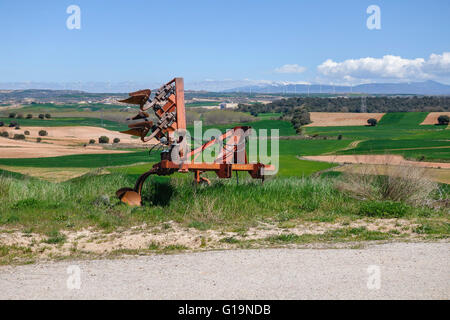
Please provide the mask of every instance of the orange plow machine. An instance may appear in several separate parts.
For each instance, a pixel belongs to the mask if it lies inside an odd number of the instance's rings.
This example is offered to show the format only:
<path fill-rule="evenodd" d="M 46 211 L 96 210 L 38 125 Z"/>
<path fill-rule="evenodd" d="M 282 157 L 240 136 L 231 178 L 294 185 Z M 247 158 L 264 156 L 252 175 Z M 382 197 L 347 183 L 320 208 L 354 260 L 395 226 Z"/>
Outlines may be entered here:
<path fill-rule="evenodd" d="M 195 183 L 210 182 L 207 178 L 202 176 L 203 172 L 214 171 L 219 178 L 231 178 L 233 172 L 246 171 L 254 178 L 263 180 L 265 170 L 274 170 L 273 166 L 256 163 L 248 163 L 246 148 L 246 138 L 252 128 L 245 126 L 236 127 L 198 147 L 188 151 L 188 142 L 186 138 L 186 119 L 184 97 L 184 85 L 183 78 L 175 78 L 158 89 L 151 98 L 151 90 L 147 89 L 130 93 L 128 98 L 119 102 L 140 105 L 140 112 L 130 120 L 139 120 L 127 126 L 129 130 L 121 132 L 140 137 L 143 142 L 148 142 L 153 139 L 157 139 L 158 143 L 166 148 L 161 153 L 161 161 L 139 177 L 134 188 L 122 188 L 115 192 L 122 202 L 135 206 L 142 205 L 141 193 L 144 182 L 151 175 L 168 175 L 178 172 L 186 173 L 190 172 L 194 173 Z M 217 147 L 218 143 L 220 151 L 212 162 L 201 162 L 200 157 L 203 151 L 214 146 Z M 158 120 L 154 123 L 148 119 L 150 115 L 146 112 L 151 108 Z"/>

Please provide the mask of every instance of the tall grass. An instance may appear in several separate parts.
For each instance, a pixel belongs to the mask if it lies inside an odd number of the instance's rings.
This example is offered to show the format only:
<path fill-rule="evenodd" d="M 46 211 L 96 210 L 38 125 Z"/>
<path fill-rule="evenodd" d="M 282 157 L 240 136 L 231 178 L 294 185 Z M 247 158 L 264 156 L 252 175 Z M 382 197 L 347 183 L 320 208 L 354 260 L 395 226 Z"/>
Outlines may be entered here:
<path fill-rule="evenodd" d="M 239 228 L 247 228 L 261 221 L 279 222 L 294 219 L 320 221 L 334 221 L 344 216 L 357 218 L 362 215 L 372 216 L 377 215 L 380 210 L 379 203 L 373 207 L 371 202 L 354 199 L 354 195 L 337 187 L 334 178 L 307 177 L 303 178 L 274 178 L 263 183 L 254 180 L 241 178 L 238 185 L 234 179 L 227 180 L 213 179 L 211 186 L 195 185 L 190 176 L 176 177 L 152 177 L 146 184 L 143 191 L 144 206 L 137 208 L 129 207 L 121 203 L 115 196 L 115 191 L 121 187 L 134 185 L 135 177 L 122 174 L 98 175 L 94 173 L 86 176 L 62 183 L 52 183 L 35 179 L 0 176 L 0 225 L 31 228 L 36 232 L 46 232 L 62 229 L 77 229 L 91 226 L 104 229 L 112 229 L 145 223 L 151 225 L 166 221 L 173 220 L 189 226 Z M 396 216 L 440 214 L 427 208 L 417 208 L 404 204 L 402 199 L 398 199 L 400 207 L 396 203 L 382 207 L 382 215 Z"/>

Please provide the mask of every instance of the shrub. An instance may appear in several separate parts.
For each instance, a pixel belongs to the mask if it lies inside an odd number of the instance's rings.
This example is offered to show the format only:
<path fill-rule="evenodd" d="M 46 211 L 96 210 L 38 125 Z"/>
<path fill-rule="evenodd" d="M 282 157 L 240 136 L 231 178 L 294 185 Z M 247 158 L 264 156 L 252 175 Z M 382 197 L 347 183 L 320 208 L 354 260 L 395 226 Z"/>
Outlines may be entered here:
<path fill-rule="evenodd" d="M 342 191 L 348 192 L 356 198 L 362 200 L 389 200 L 399 202 L 399 201 L 409 203 L 413 205 L 429 205 L 432 200 L 432 194 L 437 190 L 438 185 L 426 177 L 426 172 L 424 168 L 413 167 L 409 166 L 363 166 L 360 171 L 356 174 L 347 173 L 342 175 L 342 177 L 336 184 L 338 189 Z"/>
<path fill-rule="evenodd" d="M 377 120 L 373 118 L 371 118 L 367 120 L 367 122 L 369 125 L 370 126 L 376 126 L 377 124 Z"/>
<path fill-rule="evenodd" d="M 40 135 L 38 136 L 47 136 L 48 134 L 46 130 L 40 130 L 38 134 Z"/>
<path fill-rule="evenodd" d="M 39 143 L 43 140 L 42 139 L 41 137 L 37 137 L 36 142 Z"/>
<path fill-rule="evenodd" d="M 40 119 L 44 119 L 45 117 L 45 115 L 43 114 L 39 114 L 38 117 Z"/>
<path fill-rule="evenodd" d="M 118 138 L 114 138 L 113 143 L 119 143 L 120 141 L 120 139 Z"/>
<path fill-rule="evenodd" d="M 445 115 L 442 115 L 438 117 L 438 124 L 441 125 L 448 125 L 450 120 L 449 116 Z"/>
<path fill-rule="evenodd" d="M 15 118 L 16 117 L 16 113 L 12 112 L 13 113 L 9 113 L 9 118 Z"/>
<path fill-rule="evenodd" d="M 45 118 L 48 119 L 52 118 L 51 117 L 51 115 L 47 113 L 46 115 L 45 113 Z"/>
<path fill-rule="evenodd" d="M 5 131 L 4 131 L 0 133 L 0 136 L 7 138 L 9 137 L 9 133 Z"/>
<path fill-rule="evenodd" d="M 32 119 L 33 117 L 33 115 L 31 114 L 27 114 L 26 118 L 28 119 Z"/>
<path fill-rule="evenodd" d="M 24 133 L 26 135 L 30 135 L 30 133 L 27 129 Z"/>
<path fill-rule="evenodd" d="M 109 138 L 106 136 L 103 136 L 99 137 L 99 143 L 103 144 L 104 143 L 109 143 Z"/>
<path fill-rule="evenodd" d="M 21 134 L 14 134 L 14 137 L 12 137 L 16 140 L 23 140 L 25 139 L 25 135 Z"/>
<path fill-rule="evenodd" d="M 95 140 L 94 139 L 90 139 L 89 142 L 89 144 L 95 144 Z"/>

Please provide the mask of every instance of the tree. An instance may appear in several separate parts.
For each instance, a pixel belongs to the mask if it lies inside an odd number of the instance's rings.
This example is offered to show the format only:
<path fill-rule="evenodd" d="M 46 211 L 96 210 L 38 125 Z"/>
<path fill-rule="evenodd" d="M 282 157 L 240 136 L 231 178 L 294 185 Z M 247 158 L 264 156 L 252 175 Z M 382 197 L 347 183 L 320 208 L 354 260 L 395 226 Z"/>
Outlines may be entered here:
<path fill-rule="evenodd" d="M 30 133 L 27 129 L 26 131 L 24 131 L 25 136 L 26 135 L 30 135 Z"/>
<path fill-rule="evenodd" d="M 114 138 L 113 141 L 113 143 L 119 143 L 120 141 L 120 139 L 118 138 Z"/>
<path fill-rule="evenodd" d="M 1 132 L 0 136 L 7 138 L 9 137 L 9 133 L 6 131 L 2 131 L 4 132 Z"/>
<path fill-rule="evenodd" d="M 367 120 L 367 122 L 369 125 L 370 126 L 376 126 L 377 124 L 377 120 L 373 118 L 371 118 Z"/>
<path fill-rule="evenodd" d="M 450 121 L 450 120 L 449 116 L 445 115 L 442 115 L 438 117 L 438 124 L 441 125 L 448 125 Z"/>
<path fill-rule="evenodd" d="M 41 137 L 37 137 L 36 142 L 39 143 L 43 140 L 42 139 Z"/>
<path fill-rule="evenodd" d="M 103 136 L 99 137 L 99 143 L 103 144 L 104 143 L 109 143 L 109 138 L 106 136 Z"/>
<path fill-rule="evenodd" d="M 94 139 L 90 139 L 89 142 L 89 144 L 95 144 L 95 140 Z"/>
<path fill-rule="evenodd" d="M 14 137 L 12 137 L 16 140 L 23 140 L 25 139 L 25 135 L 21 134 L 14 134 Z"/>
<path fill-rule="evenodd" d="M 13 113 L 9 113 L 9 118 L 15 118 L 16 117 L 16 113 L 12 112 Z"/>
<path fill-rule="evenodd" d="M 32 119 L 33 115 L 31 114 L 27 114 L 26 118 L 28 119 Z"/>
<path fill-rule="evenodd" d="M 19 124 L 15 121 L 11 121 L 9 125 L 9 127 L 15 127 Z"/>
<path fill-rule="evenodd" d="M 46 130 L 40 130 L 38 134 L 40 135 L 38 136 L 47 136 L 48 134 Z"/>
<path fill-rule="evenodd" d="M 45 113 L 45 118 L 48 119 L 52 118 L 51 117 L 51 116 L 48 112 L 46 115 Z"/>
<path fill-rule="evenodd" d="M 40 114 L 38 115 L 39 119 L 44 119 L 45 117 L 45 115 L 44 114 Z"/>
<path fill-rule="evenodd" d="M 291 123 L 298 134 L 302 133 L 301 132 L 300 128 L 304 125 L 311 123 L 310 116 L 310 115 L 306 107 L 302 106 L 295 109 L 292 115 Z"/>
<path fill-rule="evenodd" d="M 4 126 L 4 122 L 0 121 L 0 127 L 3 127 Z"/>

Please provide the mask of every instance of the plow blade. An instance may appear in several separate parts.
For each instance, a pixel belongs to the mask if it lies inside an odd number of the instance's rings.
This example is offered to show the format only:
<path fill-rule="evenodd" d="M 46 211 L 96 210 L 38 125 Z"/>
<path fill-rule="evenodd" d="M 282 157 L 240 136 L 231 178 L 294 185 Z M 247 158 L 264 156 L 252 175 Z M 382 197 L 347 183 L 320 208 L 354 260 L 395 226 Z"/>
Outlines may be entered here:
<path fill-rule="evenodd" d="M 151 90 L 147 89 L 138 91 L 129 94 L 129 98 L 123 100 L 119 100 L 119 102 L 121 102 L 131 104 L 135 104 L 140 105 L 141 109 L 142 108 L 149 98 L 151 93 Z"/>
<path fill-rule="evenodd" d="M 143 132 L 144 132 L 144 129 L 140 128 L 132 128 L 134 129 L 130 129 L 125 131 L 120 131 L 120 133 L 122 133 L 134 136 L 141 137 Z"/>
<path fill-rule="evenodd" d="M 133 189 L 131 188 L 122 188 L 117 191 L 116 192 L 116 196 L 123 202 L 131 206 L 141 206 L 142 202 L 141 196 Z"/>

